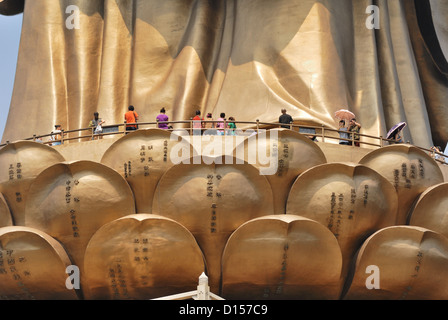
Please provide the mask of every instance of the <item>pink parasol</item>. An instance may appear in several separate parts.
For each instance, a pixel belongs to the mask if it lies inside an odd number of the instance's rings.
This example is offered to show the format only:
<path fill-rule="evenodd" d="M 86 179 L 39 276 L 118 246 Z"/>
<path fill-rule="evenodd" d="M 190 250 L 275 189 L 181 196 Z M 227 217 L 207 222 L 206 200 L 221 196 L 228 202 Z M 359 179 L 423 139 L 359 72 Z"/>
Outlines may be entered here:
<path fill-rule="evenodd" d="M 356 117 L 354 113 L 348 110 L 344 109 L 339 109 L 341 110 L 336 111 L 334 115 L 335 118 L 339 120 L 344 120 L 349 121 L 354 118 Z"/>

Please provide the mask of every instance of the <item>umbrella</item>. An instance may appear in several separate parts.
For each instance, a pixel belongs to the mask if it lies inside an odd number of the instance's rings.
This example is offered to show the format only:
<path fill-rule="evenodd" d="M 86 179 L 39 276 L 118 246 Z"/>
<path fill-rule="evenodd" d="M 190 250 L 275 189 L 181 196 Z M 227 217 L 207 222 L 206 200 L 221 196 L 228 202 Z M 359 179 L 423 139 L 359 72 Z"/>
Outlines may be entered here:
<path fill-rule="evenodd" d="M 406 122 L 400 122 L 392 127 L 387 134 L 386 139 L 391 139 L 393 137 L 399 132 L 407 125 Z"/>
<path fill-rule="evenodd" d="M 341 110 L 336 111 L 334 115 L 335 118 L 341 120 L 346 120 L 350 121 L 351 119 L 355 118 L 355 114 L 352 112 L 348 110 L 344 109 L 339 109 Z"/>

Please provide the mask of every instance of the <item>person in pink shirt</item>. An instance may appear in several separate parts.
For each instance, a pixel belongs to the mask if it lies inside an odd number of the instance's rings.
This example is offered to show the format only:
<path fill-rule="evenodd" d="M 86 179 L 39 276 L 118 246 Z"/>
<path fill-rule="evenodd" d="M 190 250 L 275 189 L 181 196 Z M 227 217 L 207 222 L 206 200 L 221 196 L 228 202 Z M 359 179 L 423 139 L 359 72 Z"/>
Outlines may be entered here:
<path fill-rule="evenodd" d="M 216 127 L 218 130 L 218 135 L 224 135 L 224 130 L 226 126 L 225 123 L 225 113 L 221 113 L 219 118 L 217 120 Z M 221 129 L 223 130 L 220 130 Z"/>

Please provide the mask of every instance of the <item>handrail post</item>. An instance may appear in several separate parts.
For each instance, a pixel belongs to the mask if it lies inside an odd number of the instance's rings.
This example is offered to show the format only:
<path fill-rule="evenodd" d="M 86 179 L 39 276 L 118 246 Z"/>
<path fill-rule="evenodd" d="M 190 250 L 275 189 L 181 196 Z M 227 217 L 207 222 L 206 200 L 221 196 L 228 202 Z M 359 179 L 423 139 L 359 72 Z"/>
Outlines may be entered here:
<path fill-rule="evenodd" d="M 383 147 L 383 142 L 384 144 L 383 137 L 383 136 L 378 137 L 380 138 L 380 147 Z"/>
<path fill-rule="evenodd" d="M 194 135 L 193 134 L 193 120 L 194 119 L 190 118 L 190 131 L 189 129 L 190 133 L 190 136 Z"/>
<path fill-rule="evenodd" d="M 33 140 L 35 143 L 36 139 L 36 134 L 33 134 Z"/>
<path fill-rule="evenodd" d="M 258 135 L 259 132 L 259 119 L 256 119 L 256 129 Z"/>
<path fill-rule="evenodd" d="M 322 139 L 322 142 L 325 142 L 325 125 L 324 124 L 320 125 L 322 126 L 322 131 L 321 135 Z"/>
<path fill-rule="evenodd" d="M 64 136 L 65 132 L 63 128 L 61 131 L 61 144 L 65 143 L 64 142 Z"/>
<path fill-rule="evenodd" d="M 227 133 L 227 121 L 228 120 L 224 119 L 224 134 L 226 137 Z"/>
<path fill-rule="evenodd" d="M 293 130 L 293 121 L 291 121 L 290 124 L 290 130 Z"/>

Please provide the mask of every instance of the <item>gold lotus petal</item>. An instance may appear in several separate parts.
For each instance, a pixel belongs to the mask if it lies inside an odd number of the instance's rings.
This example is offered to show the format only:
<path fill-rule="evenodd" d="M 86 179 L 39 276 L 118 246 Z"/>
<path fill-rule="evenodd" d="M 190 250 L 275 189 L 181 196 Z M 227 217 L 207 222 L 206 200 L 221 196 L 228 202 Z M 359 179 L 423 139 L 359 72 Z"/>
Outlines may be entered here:
<path fill-rule="evenodd" d="M 65 269 L 72 264 L 69 257 L 61 244 L 47 234 L 37 229 L 19 226 L 12 226 L 0 228 L 0 299 L 22 299 L 27 300 L 60 299 L 65 300 L 78 298 L 76 289 L 69 290 L 66 286 L 66 281 L 69 276 Z"/>
<path fill-rule="evenodd" d="M 423 227 L 435 231 L 448 237 L 448 182 L 446 182 L 430 187 L 420 195 L 410 215 L 409 224 L 411 225 Z"/>
<path fill-rule="evenodd" d="M 132 191 L 124 179 L 114 170 L 97 162 L 87 161 L 74 161 L 76 162 L 60 163 L 52 166 L 45 170 L 38 176 L 30 187 L 25 212 L 25 225 L 31 227 L 42 230 L 62 243 L 72 258 L 74 263 L 81 269 L 81 284 L 83 284 L 82 268 L 85 248 L 92 235 L 102 226 L 106 223 L 127 215 L 135 213 L 135 206 Z"/>
<path fill-rule="evenodd" d="M 15 225 L 24 225 L 24 221 L 25 201 L 29 187 L 33 180 L 45 169 L 53 164 L 65 161 L 64 157 L 54 149 L 40 143 L 28 141 L 20 141 L 9 144 L 0 150 L 0 191 L 4 196 L 10 209 Z"/>
<path fill-rule="evenodd" d="M 255 167 L 246 163 L 237 165 L 237 159 L 229 156 L 210 158 L 206 157 L 191 159 L 190 164 L 179 164 L 171 168 L 162 176 L 156 190 L 153 205 L 153 213 L 170 218 L 184 225 L 195 237 L 204 253 L 207 264 L 211 290 L 217 293 L 220 276 L 221 256 L 226 242 L 231 233 L 243 223 L 257 217 L 273 214 L 273 200 L 272 191 L 268 181 Z M 203 162 L 195 164 L 196 159 Z M 223 163 L 217 164 L 211 160 Z"/>
<path fill-rule="evenodd" d="M 360 164 L 370 167 L 382 175 L 390 182 L 394 185 L 398 193 L 399 206 L 396 224 L 406 224 L 409 211 L 417 197 L 429 187 L 440 183 L 444 181 L 443 175 L 437 163 L 426 153 L 414 146 L 401 144 L 384 147 L 370 152 L 359 161 Z"/>
<path fill-rule="evenodd" d="M 167 218 L 152 214 L 137 214 L 124 217 L 108 223 L 99 229 L 92 237 L 87 247 L 84 262 L 88 288 L 85 292 L 88 298 L 95 299 L 148 299 L 195 290 L 197 286 L 197 279 L 200 274 L 205 271 L 205 267 L 202 253 L 196 241 L 191 233 L 179 223 Z"/>
<path fill-rule="evenodd" d="M 223 254 L 222 270 L 222 296 L 227 299 L 338 299 L 340 292 L 340 282 L 342 267 L 342 256 L 337 240 L 329 230 L 317 222 L 309 219 L 293 215 L 276 215 L 254 219 L 243 224 L 232 234 L 228 241 Z"/>
<path fill-rule="evenodd" d="M 131 187 L 135 197 L 137 212 L 151 213 L 152 209 L 152 202 L 155 189 L 160 178 L 166 170 L 173 166 L 170 155 L 175 146 L 181 151 L 183 147 L 189 152 L 187 159 L 194 155 L 193 149 L 187 140 L 179 138 L 175 140 L 176 135 L 171 136 L 169 131 L 158 129 L 145 129 L 132 132 L 121 138 L 109 147 L 102 157 L 101 162 L 119 172 L 127 181 Z"/>
<path fill-rule="evenodd" d="M 0 192 L 0 227 L 12 226 L 13 224 L 11 213 L 7 203 L 6 202 L 3 195 Z"/>
<path fill-rule="evenodd" d="M 353 279 L 349 286 L 345 299 L 389 299 L 393 300 L 404 299 L 417 300 L 424 299 L 448 299 L 448 239 L 440 234 L 425 228 L 413 226 L 392 226 L 380 230 L 368 238 L 360 249 L 356 262 Z M 376 280 L 378 287 L 369 289 L 367 285 L 374 285 Z M 369 270 L 369 266 L 377 267 L 376 271 Z M 378 277 L 374 280 L 375 272 Z"/>
<path fill-rule="evenodd" d="M 330 163 L 317 166 L 308 170 L 298 177 L 291 189 L 287 204 L 287 213 L 303 216 L 321 223 L 334 233 L 340 245 L 344 259 L 344 276 L 347 272 L 348 266 L 356 251 L 362 244 L 366 238 L 381 228 L 393 225 L 396 219 L 398 201 L 395 189 L 385 178 L 375 171 L 365 166 L 347 163 Z"/>
<path fill-rule="evenodd" d="M 271 129 L 260 135 L 256 135 L 245 139 L 243 143 L 235 148 L 234 155 L 238 157 L 238 148 L 244 149 L 244 159 L 258 168 L 267 168 L 268 165 L 260 163 L 260 158 L 256 156 L 256 161 L 251 161 L 249 157 L 253 157 L 255 152 L 263 152 L 267 157 L 271 156 L 271 148 L 278 153 L 272 161 L 276 161 L 276 170 L 271 174 L 265 175 L 272 186 L 274 198 L 274 209 L 276 214 L 284 214 L 286 211 L 286 203 L 289 191 L 295 179 L 306 170 L 313 167 L 327 162 L 326 158 L 323 152 L 317 144 L 304 135 L 294 131 L 285 129 Z M 253 147 L 258 146 L 258 151 Z M 271 146 L 271 142 L 277 144 Z"/>

